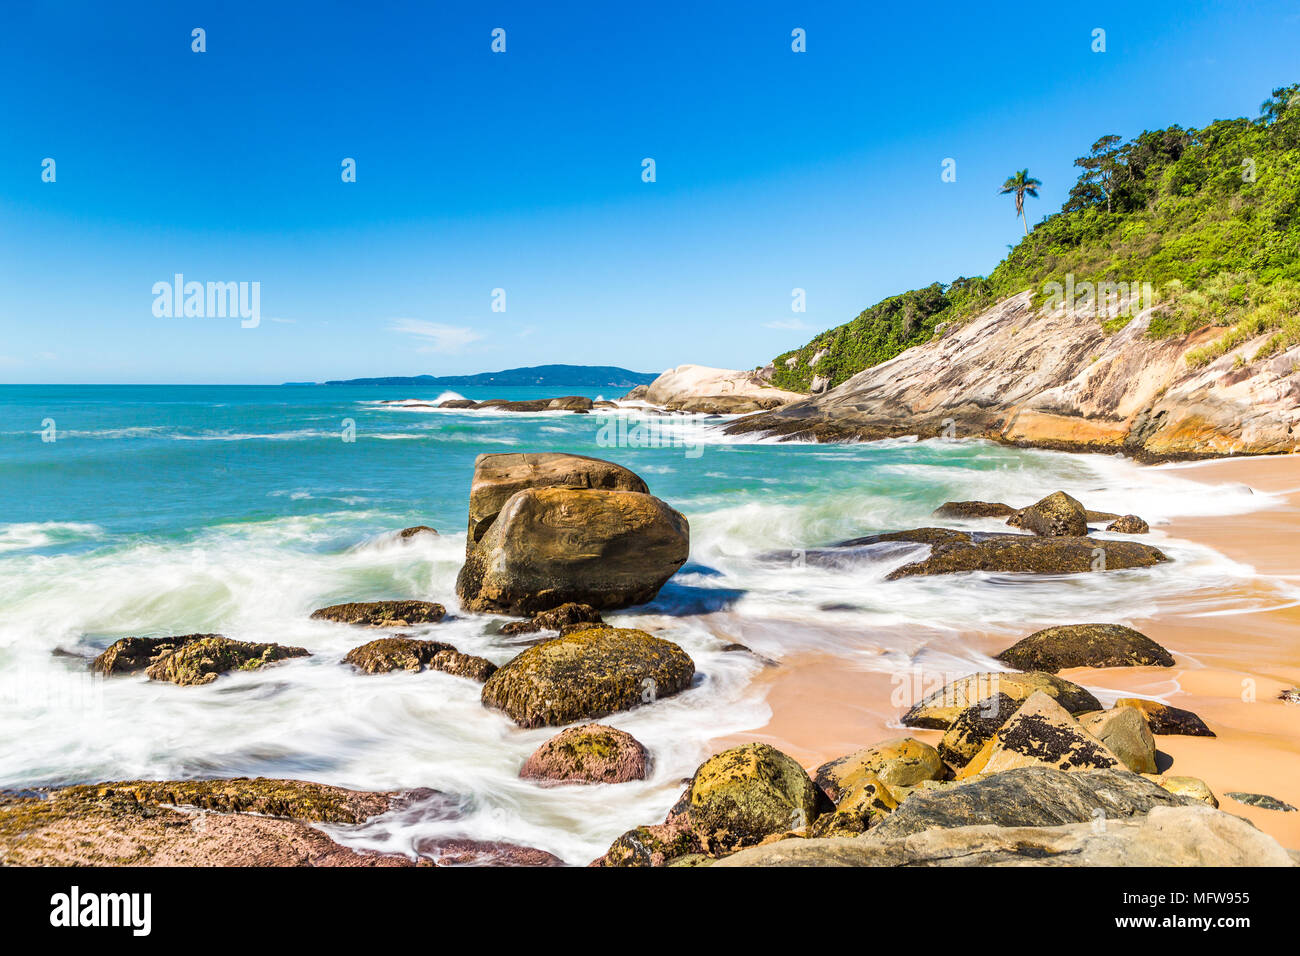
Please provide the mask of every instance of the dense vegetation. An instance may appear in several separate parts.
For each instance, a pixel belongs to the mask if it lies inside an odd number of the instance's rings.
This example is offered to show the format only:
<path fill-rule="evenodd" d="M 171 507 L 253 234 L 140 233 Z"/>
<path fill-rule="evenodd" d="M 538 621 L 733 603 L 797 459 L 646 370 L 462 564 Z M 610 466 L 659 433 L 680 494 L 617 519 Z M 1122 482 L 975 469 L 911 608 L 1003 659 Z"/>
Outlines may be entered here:
<path fill-rule="evenodd" d="M 815 374 L 827 378 L 832 386 L 933 336 L 936 325 L 965 320 L 1000 299 L 1031 288 L 1041 296 L 1044 284 L 1074 275 L 1076 282 L 1150 282 L 1162 307 L 1146 333 L 1154 337 L 1181 335 L 1211 324 L 1230 328 L 1219 340 L 1188 355 L 1193 364 L 1207 362 L 1251 337 L 1273 332 L 1255 359 L 1300 343 L 1300 83 L 1273 91 L 1257 119 L 1221 120 L 1197 131 L 1177 127 L 1143 133 L 1129 142 L 1105 135 L 1075 164 L 1083 170 L 1062 210 L 1043 219 L 986 278 L 960 279 L 893 296 L 867 309 L 851 322 L 823 333 L 804 346 L 775 358 L 775 385 L 807 391 Z M 1105 326 L 1112 331 L 1124 323 L 1111 320 Z M 825 351 L 814 368 L 808 361 Z"/>

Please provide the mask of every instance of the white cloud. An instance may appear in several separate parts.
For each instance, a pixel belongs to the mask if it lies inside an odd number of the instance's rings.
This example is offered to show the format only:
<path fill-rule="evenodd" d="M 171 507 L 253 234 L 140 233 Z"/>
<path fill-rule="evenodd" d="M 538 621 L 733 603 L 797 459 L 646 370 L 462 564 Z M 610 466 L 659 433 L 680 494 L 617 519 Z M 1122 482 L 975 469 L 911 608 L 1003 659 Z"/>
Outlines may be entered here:
<path fill-rule="evenodd" d="M 772 321 L 763 324 L 767 328 L 786 330 L 806 330 L 810 328 L 801 319 L 796 318 L 788 320 Z"/>
<path fill-rule="evenodd" d="M 427 343 L 418 349 L 422 352 L 449 353 L 458 352 L 466 346 L 483 338 L 480 334 L 467 327 L 458 327 L 436 322 L 407 318 L 393 320 L 391 330 L 423 340 Z"/>

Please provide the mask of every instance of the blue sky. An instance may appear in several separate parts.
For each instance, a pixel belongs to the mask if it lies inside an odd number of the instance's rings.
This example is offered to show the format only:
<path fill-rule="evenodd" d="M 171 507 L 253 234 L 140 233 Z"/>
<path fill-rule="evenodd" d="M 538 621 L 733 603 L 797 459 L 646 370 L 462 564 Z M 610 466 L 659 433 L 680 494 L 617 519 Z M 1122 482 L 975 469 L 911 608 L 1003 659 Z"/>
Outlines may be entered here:
<path fill-rule="evenodd" d="M 613 364 L 652 372 L 684 362 L 753 368 L 892 293 L 958 275 L 987 274 L 1023 232 L 1000 182 L 1026 165 L 1045 184 L 1030 221 L 1059 207 L 1077 174 L 1071 164 L 1098 136 L 1255 113 L 1273 87 L 1297 80 L 1300 3 L 1036 4 L 1027 23 L 1024 4 L 701 3 L 60 3 L 35 0 L 0 11 L 0 382 L 264 383 L 376 375 L 463 373 L 542 363 Z M 191 281 L 260 282 L 260 325 L 244 329 L 236 318 L 155 316 L 153 286 L 179 272 Z M 491 52 L 491 30 L 506 29 L 506 53 Z M 792 289 L 806 289 L 807 312 L 791 312 Z M 357 182 L 341 181 L 343 158 L 356 159 Z M 807 52 L 791 51 L 792 29 L 806 30 Z M 956 159 L 956 182 L 941 182 L 943 159 Z M 191 51 L 194 27 L 206 30 L 206 53 Z M 1093 29 L 1106 30 L 1106 52 L 1091 52 Z M 55 159 L 56 182 L 41 181 L 44 158 Z M 656 182 L 641 181 L 645 157 L 655 159 Z M 492 311 L 493 289 L 505 289 L 505 312 Z"/>

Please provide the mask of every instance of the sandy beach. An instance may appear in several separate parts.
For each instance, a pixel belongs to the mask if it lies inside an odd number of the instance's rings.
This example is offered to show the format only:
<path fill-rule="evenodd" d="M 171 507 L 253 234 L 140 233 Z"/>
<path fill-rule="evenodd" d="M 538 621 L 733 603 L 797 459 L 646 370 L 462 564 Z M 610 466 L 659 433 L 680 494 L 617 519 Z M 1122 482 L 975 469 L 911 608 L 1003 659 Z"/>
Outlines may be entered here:
<path fill-rule="evenodd" d="M 1237 588 L 1214 595 L 1214 611 L 1185 606 L 1160 606 L 1155 613 L 1127 622 L 1171 650 L 1176 666 L 1065 670 L 1061 676 L 1091 688 L 1106 705 L 1119 696 L 1150 696 L 1201 715 L 1218 737 L 1157 736 L 1161 772 L 1201 777 L 1219 797 L 1222 809 L 1245 818 L 1289 847 L 1300 848 L 1300 814 L 1259 809 L 1227 798 L 1228 790 L 1264 793 L 1299 807 L 1300 799 L 1300 707 L 1277 699 L 1282 690 L 1300 685 L 1300 610 L 1276 589 L 1279 581 L 1299 579 L 1297 535 L 1300 530 L 1300 461 L 1294 456 L 1224 459 L 1158 468 L 1177 468 L 1181 476 L 1213 485 L 1243 485 L 1280 498 L 1276 506 L 1239 516 L 1179 520 L 1159 527 L 1169 536 L 1204 544 L 1257 572 Z M 714 750 L 753 740 L 764 740 L 791 754 L 807 768 L 886 739 L 906 734 L 936 744 L 942 734 L 901 727 L 900 687 L 887 675 L 856 668 L 844 657 L 820 653 L 793 655 L 760 676 L 773 717 L 761 729 L 716 739 Z M 989 656 L 1008 646 L 1007 635 L 969 632 L 961 639 Z"/>

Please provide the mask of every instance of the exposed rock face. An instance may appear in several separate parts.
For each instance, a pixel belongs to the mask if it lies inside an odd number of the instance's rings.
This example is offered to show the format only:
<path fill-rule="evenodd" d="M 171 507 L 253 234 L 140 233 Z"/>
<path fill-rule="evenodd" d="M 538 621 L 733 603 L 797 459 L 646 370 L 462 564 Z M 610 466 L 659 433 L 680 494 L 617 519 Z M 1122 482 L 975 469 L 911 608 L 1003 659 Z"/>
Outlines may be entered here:
<path fill-rule="evenodd" d="M 952 501 L 943 504 L 933 512 L 933 516 L 948 518 L 986 518 L 1009 517 L 1015 514 L 1017 510 L 1006 504 L 1001 503 L 978 501 Z"/>
<path fill-rule="evenodd" d="M 856 375 L 826 393 L 729 425 L 729 430 L 825 441 L 869 440 L 915 434 L 926 438 L 948 433 L 1065 450 L 1123 452 L 1147 460 L 1295 451 L 1300 433 L 1300 387 L 1292 373 L 1300 354 L 1300 347 L 1233 369 L 1238 356 L 1251 360 L 1269 333 L 1245 341 L 1201 369 L 1187 364 L 1186 353 L 1227 333 L 1223 328 L 1208 328 L 1182 337 L 1154 339 L 1145 337 L 1153 310 L 1142 312 L 1117 333 L 1107 334 L 1095 317 L 1079 313 L 1033 309 L 1028 290 L 1010 298 L 942 336 Z"/>
<path fill-rule="evenodd" d="M 155 638 L 131 637 L 120 639 L 95 658 L 91 665 L 91 671 L 107 676 L 138 672 L 181 647 L 198 640 L 221 637 L 216 634 L 192 634 L 180 636 Z"/>
<path fill-rule="evenodd" d="M 451 645 L 439 642 L 419 640 L 399 635 L 375 640 L 350 650 L 344 658 L 345 662 L 368 674 L 384 673 L 399 670 L 418 672 L 425 669 L 439 670 L 483 682 L 495 672 L 497 666 L 485 659 L 461 653 Z"/>
<path fill-rule="evenodd" d="M 979 777 L 957 785 L 912 793 L 877 829 L 881 837 L 899 837 L 921 832 L 933 827 L 948 828 L 975 825 L 992 825 L 1014 827 L 1041 827 L 1090 822 L 1102 814 L 1108 820 L 1146 813 L 1156 806 L 1181 806 L 1194 804 L 1193 800 L 1170 793 L 1139 775 L 1123 770 L 1082 770 L 1069 773 L 1037 765 Z"/>
<path fill-rule="evenodd" d="M 1145 719 L 1135 708 L 1124 707 L 1080 716 L 1079 722 L 1083 729 L 1097 739 L 1129 769 L 1138 773 L 1153 774 L 1157 772 L 1155 741 Z"/>
<path fill-rule="evenodd" d="M 210 636 L 186 643 L 148 666 L 145 672 L 150 679 L 175 683 L 181 685 L 203 685 L 216 680 L 218 676 L 233 670 L 255 670 L 272 663 L 292 658 L 311 656 L 304 648 L 267 643 L 250 643 L 231 640 L 220 636 Z"/>
<path fill-rule="evenodd" d="M 440 604 L 421 601 L 386 601 L 340 604 L 318 609 L 311 614 L 310 618 L 370 627 L 401 627 L 440 622 L 445 615 L 445 608 Z"/>
<path fill-rule="evenodd" d="M 646 402 L 669 410 L 718 414 L 740 414 L 776 408 L 804 398 L 804 394 L 787 391 L 773 387 L 758 373 L 720 369 L 694 365 L 683 365 L 663 373 L 648 386 L 643 398 Z"/>
<path fill-rule="evenodd" d="M 530 633 L 546 630 L 563 632 L 566 628 L 589 623 L 603 623 L 600 612 L 588 605 L 569 602 L 555 608 L 535 614 L 531 620 L 510 622 L 502 627 L 501 633 L 511 635 Z"/>
<path fill-rule="evenodd" d="M 1119 518 L 1107 526 L 1106 531 L 1128 534 L 1144 534 L 1149 532 L 1149 526 L 1147 522 L 1138 516 L 1129 514 Z"/>
<path fill-rule="evenodd" d="M 692 659 L 676 644 L 636 630 L 599 626 L 581 630 L 527 649 L 495 672 L 485 685 L 481 696 L 484 705 L 502 710 L 522 727 L 566 724 L 578 720 L 598 718 L 680 692 L 690 685 L 695 669 Z"/>
<path fill-rule="evenodd" d="M 792 758 L 767 744 L 756 743 L 730 749 L 712 757 L 696 770 L 685 802 L 692 826 L 705 850 L 713 854 L 755 844 L 769 835 L 806 826 L 822 811 L 830 808 L 827 800 L 800 765 Z"/>
<path fill-rule="evenodd" d="M 817 768 L 813 779 L 837 806 L 845 794 L 857 788 L 859 780 L 869 775 L 889 787 L 912 786 L 921 781 L 942 778 L 944 767 L 936 748 L 912 738 L 897 738 L 828 762 Z"/>
<path fill-rule="evenodd" d="M 952 531 L 931 545 L 932 550 L 928 558 L 902 566 L 889 574 L 887 580 L 895 580 L 915 575 L 928 575 L 977 571 L 1001 573 L 1082 573 L 1148 567 L 1169 560 L 1162 552 L 1152 546 L 1137 542 L 1109 540 L 1105 541 L 1088 537 L 1041 537 L 1033 535 L 968 533 Z M 947 529 L 921 529 L 904 534 L 920 537 L 922 532 Z M 892 540 L 909 540 L 902 535 L 896 535 Z M 876 540 L 891 540 L 877 535 Z"/>
<path fill-rule="evenodd" d="M 521 778 L 561 783 L 618 783 L 646 779 L 650 758 L 645 747 L 630 734 L 612 727 L 596 724 L 591 724 L 567 729 L 546 742 L 528 758 L 520 772 Z"/>
<path fill-rule="evenodd" d="M 1009 526 L 1021 528 L 1034 534 L 1046 537 L 1077 537 L 1086 536 L 1088 532 L 1086 511 L 1081 503 L 1066 493 L 1059 491 L 1045 497 L 1029 507 L 1016 511 L 1006 522 Z"/>
<path fill-rule="evenodd" d="M 456 585 L 462 604 L 472 610 L 527 614 L 573 602 L 608 609 L 649 601 L 685 561 L 689 553 L 689 528 L 685 517 L 648 493 L 642 479 L 620 466 L 600 460 L 560 454 L 479 456 L 471 493 L 466 558 Z"/>
<path fill-rule="evenodd" d="M 553 854 L 536 848 L 498 841 L 482 841 L 454 838 L 423 838 L 417 841 L 414 848 L 419 855 L 431 858 L 438 866 L 551 867 L 564 865 L 563 860 Z"/>
<path fill-rule="evenodd" d="M 1076 667 L 1174 666 L 1174 659 L 1166 649 L 1134 629 L 1114 624 L 1079 624 L 1057 626 L 1034 632 L 995 657 L 1016 669 L 1054 673 L 1062 669 Z"/>
<path fill-rule="evenodd" d="M 992 774 L 1029 766 L 1045 766 L 1068 771 L 1084 769 L 1109 769 L 1123 766 L 1122 762 L 1099 740 L 1090 734 L 1049 695 L 1039 691 L 1031 695 L 958 775 L 958 779 L 980 774 Z"/>
<path fill-rule="evenodd" d="M 1014 701 L 1023 701 L 1039 690 L 1053 698 L 1069 713 L 1074 714 L 1102 709 L 1100 703 L 1089 691 L 1078 685 L 1051 674 L 1040 672 L 979 672 L 950 683 L 913 706 L 902 718 L 903 725 L 912 727 L 946 730 L 961 713 L 971 706 L 1000 694 Z M 989 704 L 989 714 L 1001 713 L 997 708 L 1005 705 L 995 701 Z"/>
<path fill-rule="evenodd" d="M 933 830 L 902 836 L 888 836 L 883 825 L 864 837 L 852 839 L 789 840 L 742 851 L 713 865 L 725 867 L 760 866 L 1067 866 L 1124 867 L 1147 866 L 1192 867 L 1296 866 L 1284 848 L 1275 840 L 1257 830 L 1246 821 L 1204 806 L 1159 807 L 1142 816 L 1107 822 L 1103 828 L 1090 823 L 1023 827 L 971 826 Z"/>
<path fill-rule="evenodd" d="M 1156 701 L 1134 698 L 1119 698 L 1115 704 L 1115 708 L 1126 707 L 1136 708 L 1144 715 L 1153 734 L 1164 735 L 1216 736 L 1200 717 L 1191 712 Z"/>
<path fill-rule="evenodd" d="M 400 799 L 398 794 L 361 792 L 300 781 L 237 778 L 228 780 L 130 781 L 64 788 L 44 797 L 0 797 L 0 863 L 7 865 L 131 865 L 334 866 L 410 865 L 404 857 L 363 854 L 340 846 L 308 822 L 355 824 L 393 807 Z M 191 807 L 208 813 L 181 812 L 171 806 Z"/>
<path fill-rule="evenodd" d="M 1004 693 L 998 692 L 979 701 L 963 710 L 953 719 L 937 749 L 940 758 L 951 768 L 960 769 L 973 759 L 1020 706 L 1021 701 Z"/>

